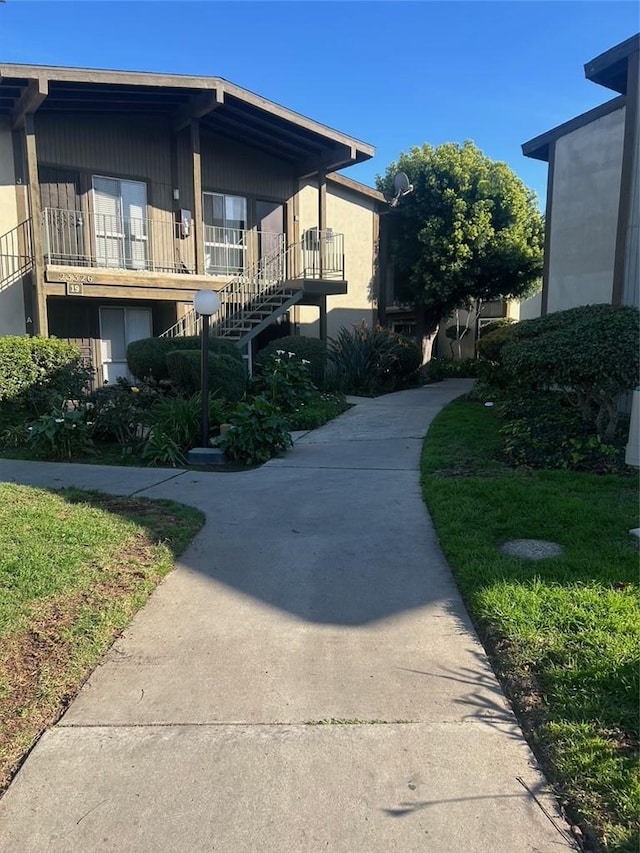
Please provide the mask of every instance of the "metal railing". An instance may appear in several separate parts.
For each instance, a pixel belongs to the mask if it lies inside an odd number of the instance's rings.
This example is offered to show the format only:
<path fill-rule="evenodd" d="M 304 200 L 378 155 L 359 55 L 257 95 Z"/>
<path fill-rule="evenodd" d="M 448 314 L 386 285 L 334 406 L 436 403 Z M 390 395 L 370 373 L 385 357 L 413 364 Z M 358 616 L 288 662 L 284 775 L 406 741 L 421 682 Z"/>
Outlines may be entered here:
<path fill-rule="evenodd" d="M 323 231 L 313 228 L 304 232 L 301 245 L 302 257 L 302 277 L 312 279 L 344 279 L 344 235 L 335 233 L 331 230 Z"/>
<path fill-rule="evenodd" d="M 26 219 L 11 230 L 0 236 L 0 290 L 11 285 L 31 269 L 32 263 L 31 220 Z"/>
<path fill-rule="evenodd" d="M 282 291 L 286 277 L 287 259 L 296 247 L 285 248 L 285 236 L 281 234 L 270 252 L 226 283 L 217 293 L 221 301 L 220 309 L 211 319 L 211 335 L 222 335 L 241 324 L 244 318 L 267 304 Z M 200 334 L 201 319 L 192 308 L 175 324 L 164 332 L 160 337 L 178 337 Z"/>
<path fill-rule="evenodd" d="M 140 270 L 156 272 L 195 273 L 193 235 L 184 235 L 179 224 L 173 221 L 94 213 L 89 215 L 77 210 L 45 208 L 42 213 L 43 243 L 46 263 L 66 266 L 101 267 L 124 270 Z"/>
<path fill-rule="evenodd" d="M 205 273 L 212 275 L 231 275 L 245 273 L 251 264 L 251 259 L 257 257 L 262 258 L 272 255 L 275 249 L 284 244 L 284 234 L 275 232 L 254 232 L 243 229 L 204 225 Z"/>

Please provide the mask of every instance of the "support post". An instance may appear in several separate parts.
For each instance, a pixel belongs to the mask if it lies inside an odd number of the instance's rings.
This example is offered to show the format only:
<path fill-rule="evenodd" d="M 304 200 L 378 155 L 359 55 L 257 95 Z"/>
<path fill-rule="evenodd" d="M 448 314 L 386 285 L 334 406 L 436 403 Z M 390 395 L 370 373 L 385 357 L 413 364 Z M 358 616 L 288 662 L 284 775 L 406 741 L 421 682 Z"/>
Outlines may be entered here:
<path fill-rule="evenodd" d="M 327 305 L 326 296 L 321 296 L 319 302 L 319 329 L 320 339 L 325 342 L 327 341 Z"/>
<path fill-rule="evenodd" d="M 33 114 L 29 113 L 24 117 L 24 133 L 29 204 L 31 219 L 31 233 L 33 252 L 33 277 L 35 293 L 34 307 L 35 311 L 35 331 L 39 336 L 48 337 L 48 326 L 46 297 L 44 291 L 44 249 L 42 237 L 40 192 L 38 176 L 38 165 L 34 118 Z"/>
<path fill-rule="evenodd" d="M 324 251 L 327 226 L 326 203 L 327 199 L 326 172 L 322 170 L 318 172 L 318 209 L 319 235 L 319 278 L 323 280 L 324 274 Z"/>
<path fill-rule="evenodd" d="M 201 169 L 200 136 L 200 126 L 199 119 L 193 118 L 190 127 L 191 140 L 193 199 L 194 208 L 193 213 L 193 221 L 195 241 L 195 271 L 197 275 L 205 275 L 204 231 Z"/>

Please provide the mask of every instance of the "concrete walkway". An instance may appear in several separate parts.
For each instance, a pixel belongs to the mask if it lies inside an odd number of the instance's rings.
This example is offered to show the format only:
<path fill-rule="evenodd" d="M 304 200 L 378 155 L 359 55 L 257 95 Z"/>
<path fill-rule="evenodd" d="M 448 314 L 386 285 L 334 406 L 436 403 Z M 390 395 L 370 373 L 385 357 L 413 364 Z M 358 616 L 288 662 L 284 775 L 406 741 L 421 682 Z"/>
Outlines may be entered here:
<path fill-rule="evenodd" d="M 128 853 L 318 853 L 558 853 L 571 848 L 518 777 L 552 813 L 554 805 L 474 633 L 436 539 L 420 493 L 418 470 L 422 439 L 434 414 L 470 386 L 462 379 L 362 402 L 336 421 L 300 438 L 291 453 L 254 471 L 226 474 L 0 461 L 0 479 L 57 488 L 66 485 L 183 501 L 206 511 L 207 525 L 90 679 L 58 725 L 42 737 L 0 804 L 0 849 L 17 853 Z"/>

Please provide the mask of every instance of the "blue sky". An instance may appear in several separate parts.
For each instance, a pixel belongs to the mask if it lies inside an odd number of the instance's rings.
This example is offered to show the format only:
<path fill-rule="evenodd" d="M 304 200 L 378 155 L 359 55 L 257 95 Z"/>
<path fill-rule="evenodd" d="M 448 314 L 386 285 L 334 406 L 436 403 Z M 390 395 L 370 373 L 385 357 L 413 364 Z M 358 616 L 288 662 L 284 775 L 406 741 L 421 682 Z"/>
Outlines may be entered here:
<path fill-rule="evenodd" d="M 250 2 L 246 0 L 231 2 L 152 2 L 126 2 L 9 0 L 0 6 L 0 61 L 170 72 L 220 76 L 376 146 L 376 159 L 347 171 L 349 175 L 370 184 L 400 152 L 414 145 L 471 139 L 492 158 L 506 161 L 544 199 L 547 165 L 522 157 L 521 143 L 611 98 L 614 94 L 583 79 L 584 63 L 640 29 L 637 2 L 552 2 L 544 0 L 533 2 L 456 2 L 341 2 Z"/>

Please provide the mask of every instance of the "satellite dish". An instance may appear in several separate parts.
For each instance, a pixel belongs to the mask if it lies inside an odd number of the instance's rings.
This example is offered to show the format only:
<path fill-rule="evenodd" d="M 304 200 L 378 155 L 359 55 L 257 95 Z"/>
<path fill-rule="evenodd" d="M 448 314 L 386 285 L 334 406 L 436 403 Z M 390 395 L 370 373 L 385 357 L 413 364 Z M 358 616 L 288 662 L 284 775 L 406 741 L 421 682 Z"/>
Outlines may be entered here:
<path fill-rule="evenodd" d="M 393 183 L 395 191 L 400 195 L 402 195 L 409 191 L 411 186 L 408 176 L 404 172 L 400 172 L 395 175 Z"/>
<path fill-rule="evenodd" d="M 395 192 L 396 193 L 394 198 L 390 200 L 389 204 L 391 208 L 395 208 L 398 204 L 401 197 L 406 195 L 412 192 L 414 188 L 410 182 L 408 176 L 403 172 L 399 172 L 394 177 L 393 181 Z"/>

